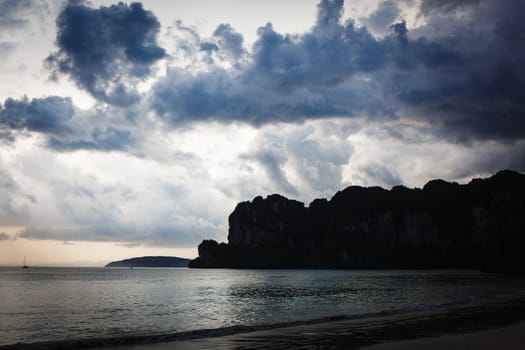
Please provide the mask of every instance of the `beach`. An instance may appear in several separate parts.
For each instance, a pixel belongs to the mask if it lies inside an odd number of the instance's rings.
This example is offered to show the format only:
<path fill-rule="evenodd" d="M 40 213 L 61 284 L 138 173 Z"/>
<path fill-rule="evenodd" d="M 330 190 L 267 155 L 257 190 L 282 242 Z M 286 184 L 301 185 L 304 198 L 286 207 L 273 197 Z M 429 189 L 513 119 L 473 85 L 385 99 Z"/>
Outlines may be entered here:
<path fill-rule="evenodd" d="M 521 350 L 525 348 L 525 321 L 502 328 L 452 335 L 445 335 L 433 337 L 400 341 L 390 341 L 371 346 L 362 347 L 356 344 L 356 349 L 371 350 L 400 350 L 425 349 L 429 350 L 440 349 L 454 350 L 477 349 L 481 350 L 492 349 Z M 352 343 L 332 344 L 328 345 L 324 342 L 310 342 L 307 346 L 302 342 L 281 342 L 269 341 L 263 343 L 250 341 L 243 337 L 229 337 L 221 340 L 212 339 L 189 341 L 177 343 L 176 342 L 163 344 L 120 347 L 120 349 L 139 350 L 154 350 L 183 349 L 187 350 L 208 349 L 311 349 L 354 349 Z"/>
<path fill-rule="evenodd" d="M 497 349 L 516 350 L 525 348 L 525 322 L 521 322 L 513 325 L 501 328 L 454 335 L 445 335 L 429 338 L 424 338 L 412 340 L 390 342 L 363 348 L 369 350 L 400 350 L 425 349 L 429 350 L 438 349 L 456 350 L 475 349 Z"/>
<path fill-rule="evenodd" d="M 356 319 L 338 319 L 309 323 L 308 321 L 290 326 L 274 325 L 261 326 L 256 330 L 237 327 L 206 331 L 178 333 L 153 340 L 149 338 L 133 337 L 114 339 L 83 340 L 11 345 L 0 348 L 4 350 L 67 349 L 124 350 L 183 350 L 212 349 L 222 350 L 257 349 L 360 349 L 380 350 L 403 349 L 525 349 L 525 299 L 516 300 L 472 306 L 389 315 L 379 315 Z"/>
<path fill-rule="evenodd" d="M 131 350 L 169 350 L 173 349 L 186 350 L 209 349 L 231 350 L 236 349 L 366 349 L 373 350 L 418 349 L 525 349 L 525 302 L 521 300 L 514 303 L 495 304 L 446 310 L 421 312 L 398 315 L 381 316 L 355 320 L 341 320 L 279 328 L 231 335 L 179 340 L 154 344 L 140 344 L 112 347 L 101 347 L 96 349 Z"/>

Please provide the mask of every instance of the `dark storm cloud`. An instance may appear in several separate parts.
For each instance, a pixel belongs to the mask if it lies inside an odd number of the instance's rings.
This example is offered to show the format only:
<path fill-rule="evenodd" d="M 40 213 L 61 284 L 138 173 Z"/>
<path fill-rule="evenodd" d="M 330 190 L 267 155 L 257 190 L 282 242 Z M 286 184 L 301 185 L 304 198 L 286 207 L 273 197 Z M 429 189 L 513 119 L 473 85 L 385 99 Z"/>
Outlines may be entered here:
<path fill-rule="evenodd" d="M 41 98 L 29 99 L 25 97 L 21 99 L 8 98 L 0 107 L 0 140 L 7 143 L 14 142 L 18 133 L 23 131 L 36 132 L 48 136 L 47 147 L 60 151 L 92 150 L 105 151 L 124 150 L 134 142 L 130 131 L 109 126 L 101 127 L 93 127 L 93 121 L 89 121 L 89 115 L 79 115 L 75 110 L 70 98 L 52 96 Z M 106 118 L 105 123 L 110 123 L 110 118 L 99 111 L 98 117 Z"/>
<path fill-rule="evenodd" d="M 59 50 L 47 56 L 46 63 L 57 73 L 62 73 L 70 76 L 81 88 L 85 89 L 96 98 L 115 105 L 128 105 L 136 101 L 137 94 L 132 84 L 150 75 L 152 68 L 150 66 L 165 56 L 165 50 L 158 46 L 156 39 L 160 26 L 159 22 L 152 12 L 145 10 L 141 3 L 133 3 L 129 5 L 121 3 L 107 7 L 103 6 L 97 9 L 91 8 L 82 2 L 71 1 L 64 7 L 57 20 L 57 33 L 56 44 Z"/>
<path fill-rule="evenodd" d="M 258 29 L 258 38 L 253 47 L 253 60 L 244 76 L 245 80 L 251 77 L 259 79 L 268 87 L 277 89 L 281 92 L 303 88 L 311 89 L 317 86 L 328 88 L 341 84 L 352 75 L 372 71 L 384 65 L 386 61 L 385 49 L 366 29 L 357 27 L 353 20 L 341 25 L 342 1 L 323 1 L 319 6 L 319 11 L 317 23 L 310 32 L 298 36 L 284 35 L 276 32 L 270 23 Z"/>
<path fill-rule="evenodd" d="M 476 6 L 471 6 L 469 16 L 434 16 L 427 19 L 429 28 L 442 27 L 451 27 L 451 33 L 442 33 L 440 37 L 427 39 L 428 42 L 439 43 L 444 50 L 428 51 L 429 57 L 449 63 L 437 69 L 431 66 L 423 71 L 417 71 L 402 84 L 398 95 L 401 102 L 414 108 L 432 122 L 441 135 L 460 142 L 469 142 L 476 139 L 519 139 L 525 137 L 525 104 L 523 98 L 525 91 L 525 70 L 522 63 L 525 56 L 525 39 L 522 33 L 525 32 L 525 24 L 519 14 L 525 12 L 525 3 L 518 1 L 497 2 L 493 1 L 485 1 Z M 460 27 L 453 22 L 463 19 Z M 448 38 L 442 35 L 449 34 Z"/>
<path fill-rule="evenodd" d="M 342 21 L 343 1 L 324 0 L 319 3 L 317 20 L 309 32 L 294 35 L 278 33 L 270 23 L 258 28 L 258 39 L 245 54 L 245 61 L 232 69 L 224 69 L 211 64 L 206 70 L 195 73 L 173 69 L 153 87 L 151 99 L 152 107 L 163 119 L 175 126 L 201 120 L 244 121 L 257 126 L 272 122 L 298 122 L 311 118 L 340 117 L 364 117 L 378 121 L 403 118 L 423 126 L 424 130 L 456 142 L 469 143 L 476 139 L 513 140 L 525 137 L 525 101 L 525 69 L 522 63 L 525 56 L 525 24 L 520 14 L 525 13 L 525 1 L 498 1 L 422 2 L 421 12 L 427 15 L 425 26 L 411 30 L 403 20 L 390 26 L 390 33 L 378 39 L 352 20 Z M 393 2 L 383 2 L 377 12 L 377 20 L 393 19 L 397 12 Z"/>
<path fill-rule="evenodd" d="M 67 123 L 73 116 L 75 112 L 70 98 L 66 98 L 51 96 L 52 97 L 38 98 L 30 100 L 26 97 L 19 100 L 8 98 L 0 108 L 0 128 L 14 130 L 25 130 L 58 135 L 66 133 L 69 131 Z"/>
<path fill-rule="evenodd" d="M 214 37 L 218 39 L 218 42 L 223 51 L 229 56 L 232 61 L 236 61 L 242 56 L 244 52 L 243 43 L 244 39 L 241 34 L 236 32 L 229 24 L 220 24 L 216 29 L 213 34 Z"/>
<path fill-rule="evenodd" d="M 219 49 L 219 48 L 215 43 L 205 42 L 201 44 L 200 45 L 200 49 L 203 51 L 211 52 L 214 51 L 218 51 Z"/>
<path fill-rule="evenodd" d="M 354 86 L 344 87 L 345 79 L 352 80 L 350 73 L 366 72 L 382 64 L 383 57 L 381 45 L 364 29 L 356 28 L 353 21 L 344 26 L 338 23 L 342 12 L 342 1 L 321 3 L 317 24 L 311 32 L 301 36 L 291 36 L 277 33 L 270 23 L 258 29 L 259 39 L 254 43 L 249 61 L 237 69 L 229 71 L 217 67 L 205 73 L 192 74 L 182 70 L 172 69 L 166 78 L 157 83 L 153 91 L 152 106 L 163 118 L 175 124 L 202 119 L 218 119 L 241 120 L 257 125 L 275 121 L 291 121 L 314 117 L 352 114 L 370 99 L 375 99 L 366 89 L 354 88 L 362 84 L 358 80 Z"/>
<path fill-rule="evenodd" d="M 344 0 L 321 0 L 317 6 L 318 10 L 316 26 L 320 27 L 327 27 L 338 26 L 342 15 L 343 11 Z"/>

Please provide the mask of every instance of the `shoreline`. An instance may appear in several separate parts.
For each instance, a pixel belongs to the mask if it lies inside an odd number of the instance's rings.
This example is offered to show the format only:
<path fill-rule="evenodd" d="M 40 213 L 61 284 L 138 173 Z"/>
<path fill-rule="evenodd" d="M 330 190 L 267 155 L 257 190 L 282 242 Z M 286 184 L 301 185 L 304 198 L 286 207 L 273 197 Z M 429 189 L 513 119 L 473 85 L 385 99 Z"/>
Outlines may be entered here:
<path fill-rule="evenodd" d="M 434 337 L 427 337 L 423 338 L 388 342 L 361 348 L 363 350 L 417 350 L 421 349 L 430 350 L 439 350 L 443 349 L 452 350 L 479 349 L 481 350 L 488 349 L 520 350 L 525 349 L 525 320 L 520 322 L 504 327 L 451 335 L 446 334 Z"/>
<path fill-rule="evenodd" d="M 312 320 L 256 326 L 236 326 L 217 329 L 200 330 L 161 335 L 145 336 L 133 336 L 114 338 L 88 339 L 6 345 L 0 346 L 0 350 L 80 349 L 135 350 L 159 350 L 178 349 L 183 350 L 206 349 L 272 349 L 305 348 L 356 349 L 371 346 L 383 346 L 376 349 L 390 349 L 384 346 L 398 342 L 408 342 L 454 336 L 470 336 L 476 332 L 489 332 L 493 330 L 510 328 L 513 334 L 524 334 L 516 339 L 520 345 L 525 342 L 525 298 L 512 300 L 424 311 L 417 311 L 402 313 L 382 313 L 355 318 L 340 316 Z M 519 331 L 511 327 L 519 327 Z"/>

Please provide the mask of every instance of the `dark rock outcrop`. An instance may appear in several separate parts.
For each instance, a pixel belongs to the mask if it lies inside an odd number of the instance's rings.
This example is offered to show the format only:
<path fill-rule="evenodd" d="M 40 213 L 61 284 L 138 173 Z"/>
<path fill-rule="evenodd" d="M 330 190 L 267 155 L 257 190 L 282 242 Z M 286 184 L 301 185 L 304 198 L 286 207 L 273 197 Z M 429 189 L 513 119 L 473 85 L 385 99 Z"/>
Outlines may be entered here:
<path fill-rule="evenodd" d="M 105 267 L 187 267 L 190 260 L 184 258 L 164 256 L 147 256 L 143 257 L 137 257 L 108 263 Z"/>
<path fill-rule="evenodd" d="M 199 245 L 199 257 L 189 263 L 191 267 L 272 268 L 478 268 L 497 271 L 525 271 L 525 261 L 522 257 L 522 251 L 525 247 L 525 175 L 506 169 L 487 179 L 475 179 L 465 185 L 437 180 L 430 181 L 421 189 L 409 189 L 399 185 L 389 191 L 378 187 L 367 188 L 351 186 L 335 194 L 331 200 L 316 199 L 306 208 L 303 203 L 274 194 L 264 199 L 258 196 L 251 202 L 240 202 L 229 217 L 228 244 L 207 240 Z"/>

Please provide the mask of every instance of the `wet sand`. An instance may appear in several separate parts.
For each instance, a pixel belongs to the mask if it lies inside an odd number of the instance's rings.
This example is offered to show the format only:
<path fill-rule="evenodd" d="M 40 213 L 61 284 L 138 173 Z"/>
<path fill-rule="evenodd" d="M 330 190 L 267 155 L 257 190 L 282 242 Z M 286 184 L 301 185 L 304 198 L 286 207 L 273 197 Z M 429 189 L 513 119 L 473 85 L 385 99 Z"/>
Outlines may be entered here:
<path fill-rule="evenodd" d="M 517 324 L 502 328 L 474 332 L 457 335 L 446 335 L 435 337 L 410 340 L 389 342 L 369 347 L 361 348 L 364 350 L 414 350 L 418 349 L 433 350 L 451 350 L 480 349 L 480 350 L 489 349 L 521 350 L 525 349 L 525 322 L 520 322 Z"/>
<path fill-rule="evenodd" d="M 218 338 L 211 338 L 146 345 L 139 345 L 104 349 L 133 350 L 182 350 L 215 349 L 219 350 L 244 349 L 350 349 L 377 350 L 414 350 L 418 349 L 433 350 L 455 350 L 476 349 L 480 350 L 491 349 L 520 350 L 525 349 L 525 321 L 502 328 L 451 335 L 445 335 L 400 341 L 389 341 L 366 347 L 367 340 L 363 339 L 361 344 L 358 338 L 347 339 L 338 334 L 339 339 L 331 337 L 331 333 L 322 327 L 293 329 L 296 333 L 288 333 L 284 335 L 280 332 L 266 332 L 258 334 L 233 336 Z M 322 335 L 316 332 L 325 332 Z"/>

